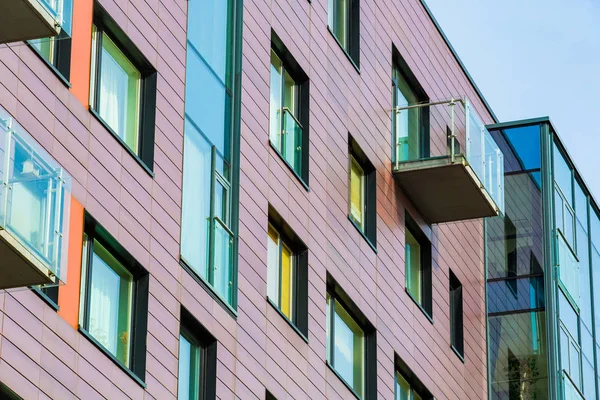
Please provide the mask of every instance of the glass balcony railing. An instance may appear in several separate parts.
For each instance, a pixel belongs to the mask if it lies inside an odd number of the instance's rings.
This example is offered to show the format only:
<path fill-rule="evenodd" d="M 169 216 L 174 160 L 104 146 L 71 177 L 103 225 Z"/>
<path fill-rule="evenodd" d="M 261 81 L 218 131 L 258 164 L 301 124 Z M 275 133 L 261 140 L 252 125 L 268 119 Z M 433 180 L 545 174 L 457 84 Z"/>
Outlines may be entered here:
<path fill-rule="evenodd" d="M 392 159 L 394 172 L 400 174 L 424 170 L 431 167 L 452 166 L 461 163 L 470 169 L 469 175 L 473 175 L 477 178 L 475 183 L 490 197 L 499 212 L 504 212 L 504 161 L 503 154 L 468 100 L 465 98 L 426 103 L 410 104 L 394 108 L 392 116 L 393 124 L 393 146 Z M 442 173 L 448 173 L 439 168 L 440 175 L 436 178 L 441 179 Z M 436 179 L 432 174 L 429 178 Z"/>
<path fill-rule="evenodd" d="M 61 282 L 66 282 L 68 234 L 71 184 L 71 178 L 57 162 L 43 149 L 32 138 L 5 110 L 0 107 L 0 178 L 2 182 L 0 189 L 0 230 L 4 230 L 56 276 Z M 14 265 L 14 268 L 27 268 L 23 265 Z M 13 273 L 20 274 L 19 270 Z"/>
<path fill-rule="evenodd" d="M 585 400 L 584 396 L 581 394 L 566 372 L 563 369 L 562 374 L 562 379 L 564 395 L 564 400 Z"/>
<path fill-rule="evenodd" d="M 301 175 L 302 171 L 302 139 L 303 129 L 301 125 L 294 115 L 290 111 L 288 108 L 284 108 L 283 111 L 282 152 L 283 158 L 287 161 L 297 174 Z"/>
<path fill-rule="evenodd" d="M 214 287 L 217 292 L 221 295 L 228 304 L 231 304 L 233 293 L 233 283 L 232 281 L 234 241 L 234 233 L 217 217 L 213 217 L 214 239 L 213 260 Z"/>

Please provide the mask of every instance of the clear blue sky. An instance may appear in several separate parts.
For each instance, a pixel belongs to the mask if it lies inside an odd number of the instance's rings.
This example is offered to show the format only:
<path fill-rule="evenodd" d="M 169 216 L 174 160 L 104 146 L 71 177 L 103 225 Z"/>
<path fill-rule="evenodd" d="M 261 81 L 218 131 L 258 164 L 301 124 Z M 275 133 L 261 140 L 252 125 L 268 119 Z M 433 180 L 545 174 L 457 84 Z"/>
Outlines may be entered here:
<path fill-rule="evenodd" d="M 595 198 L 600 204 L 600 0 L 426 0 L 429 7 L 490 105 L 501 122 L 545 116 L 549 116 Z"/>

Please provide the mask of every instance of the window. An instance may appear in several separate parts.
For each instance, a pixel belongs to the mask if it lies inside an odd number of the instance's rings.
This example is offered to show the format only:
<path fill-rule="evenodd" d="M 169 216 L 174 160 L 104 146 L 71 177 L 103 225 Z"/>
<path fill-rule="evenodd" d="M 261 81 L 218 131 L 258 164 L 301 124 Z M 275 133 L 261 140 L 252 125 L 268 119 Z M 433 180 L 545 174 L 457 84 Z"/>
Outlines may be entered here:
<path fill-rule="evenodd" d="M 463 316 L 463 300 L 462 285 L 452 271 L 449 271 L 450 277 L 449 282 L 450 304 L 450 323 L 451 345 L 456 352 L 462 357 L 464 357 Z"/>
<path fill-rule="evenodd" d="M 309 145 L 308 136 L 308 78 L 274 32 L 272 33 L 271 65 L 270 102 L 270 143 L 306 187 L 308 180 L 308 149 Z"/>
<path fill-rule="evenodd" d="M 330 288 L 326 296 L 327 308 L 327 320 L 326 324 L 327 340 L 327 363 L 349 388 L 360 398 L 374 399 L 376 395 L 375 383 L 376 379 L 375 354 L 375 329 L 364 317 L 356 307 L 328 275 L 328 283 Z"/>
<path fill-rule="evenodd" d="M 239 179 L 239 126 L 240 82 L 233 77 L 239 76 L 241 61 L 241 4 L 236 0 L 194 0 L 189 2 L 188 13 L 188 23 L 183 173 L 181 243 L 181 264 L 219 302 L 230 312 L 237 308 L 237 227 Z"/>
<path fill-rule="evenodd" d="M 392 162 L 396 163 L 420 159 L 429 156 L 429 107 L 407 108 L 412 105 L 429 102 L 429 98 L 397 49 L 393 46 L 392 97 L 393 101 L 392 124 L 393 137 Z"/>
<path fill-rule="evenodd" d="M 0 383 L 0 399 L 3 400 L 21 400 L 21 397 L 20 397 L 9 388 L 1 382 Z"/>
<path fill-rule="evenodd" d="M 432 303 L 431 292 L 432 288 L 431 275 L 431 246 L 430 242 L 414 220 L 406 213 L 405 236 L 405 253 L 406 275 L 406 289 L 414 301 L 419 305 L 429 318 L 432 318 Z"/>
<path fill-rule="evenodd" d="M 276 211 L 270 207 L 269 212 L 270 222 L 268 228 L 268 260 L 267 295 L 269 300 L 306 339 L 308 332 L 308 278 L 307 251 L 306 247 L 284 222 Z"/>
<path fill-rule="evenodd" d="M 328 0 L 328 25 L 329 29 L 357 69 L 359 66 L 359 12 L 360 14 L 359 0 Z"/>
<path fill-rule="evenodd" d="M 216 390 L 216 359 L 217 343 L 215 338 L 198 323 L 188 311 L 182 308 L 181 315 L 181 330 L 179 342 L 178 381 L 178 400 L 202 400 L 215 398 Z"/>
<path fill-rule="evenodd" d="M 273 395 L 267 390 L 266 393 L 265 399 L 268 400 L 277 400 L 275 396 Z"/>
<path fill-rule="evenodd" d="M 94 24 L 92 28 L 92 54 L 90 100 L 90 110 L 125 147 L 148 171 L 152 171 L 153 167 L 156 91 L 156 70 L 96 1 L 94 11 Z"/>
<path fill-rule="evenodd" d="M 354 139 L 350 136 L 349 143 L 349 175 L 348 179 L 349 203 L 349 219 L 353 224 L 363 235 L 375 250 L 376 245 L 376 203 L 375 194 L 376 190 L 375 179 L 375 168 L 368 160 Z"/>
<path fill-rule="evenodd" d="M 145 373 L 145 351 L 147 320 L 148 288 L 148 273 L 117 243 L 115 239 L 88 215 L 86 215 L 85 230 L 83 242 L 83 248 L 80 321 L 80 330 L 122 367 L 133 372 L 142 381 Z"/>
<path fill-rule="evenodd" d="M 417 377 L 399 357 L 398 355 L 395 355 L 395 362 L 396 366 L 395 377 L 395 400 L 431 400 L 433 397 Z"/>
<path fill-rule="evenodd" d="M 62 18 L 61 25 L 61 31 L 59 36 L 32 40 L 29 40 L 28 43 L 42 59 L 46 61 L 52 68 L 61 77 L 63 81 L 68 82 L 70 78 L 71 44 L 72 12 L 73 0 L 41 0 L 47 9 L 53 11 L 56 16 L 60 19 Z"/>
<path fill-rule="evenodd" d="M 515 226 L 508 215 L 505 215 L 504 220 L 505 237 L 504 242 L 505 243 L 506 263 L 505 272 L 506 270 L 506 284 L 511 291 L 514 297 L 516 298 L 518 293 L 517 292 L 518 284 L 517 286 L 518 266 L 517 267 L 518 257 L 517 231 Z"/>

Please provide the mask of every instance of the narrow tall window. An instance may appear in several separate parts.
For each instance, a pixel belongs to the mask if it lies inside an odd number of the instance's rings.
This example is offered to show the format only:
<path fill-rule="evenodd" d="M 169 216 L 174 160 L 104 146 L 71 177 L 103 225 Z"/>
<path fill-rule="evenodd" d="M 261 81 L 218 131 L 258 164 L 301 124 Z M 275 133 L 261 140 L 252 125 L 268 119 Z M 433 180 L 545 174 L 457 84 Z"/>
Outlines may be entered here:
<path fill-rule="evenodd" d="M 414 301 L 418 304 L 429 318 L 432 318 L 432 296 L 431 265 L 431 243 L 415 221 L 406 213 L 405 234 L 405 254 L 406 290 Z"/>
<path fill-rule="evenodd" d="M 451 345 L 458 354 L 462 357 L 464 357 L 463 317 L 463 302 L 462 285 L 452 271 L 450 271 L 449 287 L 450 301 L 450 325 Z"/>
<path fill-rule="evenodd" d="M 360 14 L 359 0 L 328 0 L 328 25 L 330 30 L 341 46 L 355 65 L 359 67 L 359 12 Z"/>
<path fill-rule="evenodd" d="M 331 276 L 327 275 L 328 290 L 326 296 L 326 359 L 328 365 L 345 384 L 349 388 L 361 399 L 371 400 L 377 397 L 376 383 L 377 379 L 376 342 L 376 330 Z"/>
<path fill-rule="evenodd" d="M 308 163 L 307 152 L 308 142 L 304 136 L 306 133 L 302 121 L 306 122 L 306 101 L 303 101 L 306 97 L 308 79 L 276 35 L 272 32 L 273 40 L 273 46 L 277 46 L 280 50 L 271 49 L 270 117 L 270 142 L 289 166 L 304 183 L 307 181 L 307 174 L 308 170 L 304 164 Z"/>
<path fill-rule="evenodd" d="M 95 20 L 92 29 L 92 54 L 90 96 L 90 108 L 92 112 L 125 147 L 151 171 L 153 167 L 154 124 L 156 89 L 156 71 L 143 55 L 115 24 L 101 6 L 97 2 L 94 10 Z"/>
<path fill-rule="evenodd" d="M 81 329 L 97 344 L 122 365 L 131 370 L 142 379 L 145 369 L 146 316 L 148 293 L 148 274 L 123 250 L 118 250 L 108 243 L 117 243 L 104 230 L 88 217 L 86 217 L 86 233 L 84 234 L 83 249 L 80 322 Z"/>
<path fill-rule="evenodd" d="M 296 267 L 293 253 L 290 249 L 282 240 L 278 232 L 269 224 L 268 237 L 268 294 L 269 298 L 281 311 L 289 320 L 293 320 L 295 305 L 295 269 Z"/>
<path fill-rule="evenodd" d="M 272 305 L 277 308 L 298 331 L 306 338 L 308 333 L 308 276 L 307 249 L 303 242 L 295 235 L 289 226 L 283 221 L 281 217 L 273 208 L 269 206 L 269 218 L 267 246 L 268 258 L 267 271 L 267 296 Z"/>
<path fill-rule="evenodd" d="M 337 300 L 327 294 L 327 332 L 329 337 L 328 342 L 328 362 L 341 377 L 360 397 L 364 396 L 365 345 L 365 335 L 363 330 L 359 325 Z"/>
<path fill-rule="evenodd" d="M 353 224 L 362 234 L 372 248 L 376 249 L 376 222 L 377 218 L 376 207 L 376 172 L 375 168 L 358 145 L 358 144 L 350 135 L 349 140 L 348 190 L 348 215 L 350 220 Z"/>
<path fill-rule="evenodd" d="M 393 116 L 395 140 L 395 159 L 401 162 L 413 160 L 420 158 L 421 154 L 421 113 L 425 110 L 421 108 L 407 108 L 420 102 L 398 67 L 394 66 L 393 73 L 393 92 L 394 110 Z"/>
<path fill-rule="evenodd" d="M 364 231 L 365 227 L 365 192 L 366 188 L 365 183 L 365 173 L 360 165 L 353 156 L 350 156 L 350 216 L 360 230 Z"/>
<path fill-rule="evenodd" d="M 239 117 L 236 111 L 240 98 L 238 91 L 239 82 L 234 79 L 239 70 L 240 42 L 240 13 L 235 13 L 237 0 L 190 0 L 188 8 L 188 23 L 183 172 L 181 242 L 181 260 L 186 269 L 222 303 L 231 308 L 236 309 L 237 277 L 236 263 L 237 245 L 237 211 L 239 140 Z"/>
<path fill-rule="evenodd" d="M 217 344 L 216 340 L 203 326 L 198 323 L 186 309 L 182 308 L 181 313 L 181 330 L 179 340 L 178 379 L 178 400 L 205 400 L 215 398 L 216 384 L 216 358 Z"/>

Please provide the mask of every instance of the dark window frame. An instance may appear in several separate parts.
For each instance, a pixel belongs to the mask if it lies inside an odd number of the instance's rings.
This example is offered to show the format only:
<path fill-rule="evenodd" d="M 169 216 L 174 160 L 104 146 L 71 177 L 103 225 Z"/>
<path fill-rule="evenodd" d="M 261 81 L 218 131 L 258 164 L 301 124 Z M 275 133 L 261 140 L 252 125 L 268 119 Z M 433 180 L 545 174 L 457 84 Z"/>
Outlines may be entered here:
<path fill-rule="evenodd" d="M 517 231 L 516 227 L 508 215 L 504 215 L 504 225 L 505 235 L 504 242 L 505 246 L 506 262 L 505 270 L 506 274 L 506 284 L 516 300 L 518 297 L 518 284 L 517 280 L 518 274 L 518 256 L 517 235 Z M 515 248 L 511 251 L 509 251 L 509 245 L 511 240 L 513 240 Z"/>
<path fill-rule="evenodd" d="M 392 45 L 392 102 L 394 110 L 397 106 L 396 89 L 399 85 L 394 76 L 395 69 L 404 79 L 419 102 L 426 103 L 430 103 L 430 98 L 425 90 L 416 77 L 395 45 Z M 430 112 L 429 107 L 421 107 L 419 114 L 419 158 L 426 158 L 430 156 Z M 396 122 L 396 113 L 392 111 L 392 144 L 394 145 L 394 141 Z M 394 146 L 392 150 L 392 160 L 395 160 L 396 154 Z"/>
<path fill-rule="evenodd" d="M 377 396 L 377 331 L 375 327 L 361 311 L 354 301 L 349 297 L 343 289 L 332 276 L 328 272 L 326 279 L 327 292 L 331 299 L 329 307 L 331 307 L 329 315 L 331 319 L 329 325 L 333 331 L 329 333 L 329 340 L 333 341 L 329 345 L 330 352 L 333 354 L 335 346 L 333 344 L 335 334 L 333 321 L 334 317 L 334 307 L 335 301 L 338 301 L 350 316 L 361 328 L 364 334 L 364 396 L 360 397 L 353 389 L 338 373 L 331 362 L 330 364 L 331 354 L 326 354 L 326 364 L 355 396 L 363 400 L 375 400 Z"/>
<path fill-rule="evenodd" d="M 399 372 L 407 382 L 411 385 L 411 389 L 416 392 L 423 400 L 432 400 L 434 399 L 433 395 L 426 387 L 413 371 L 400 357 L 397 353 L 394 353 L 395 372 Z M 396 374 L 394 374 L 394 389 L 396 385 Z"/>
<path fill-rule="evenodd" d="M 93 14 L 93 23 L 97 29 L 98 39 L 96 43 L 96 59 L 90 61 L 96 65 L 95 76 L 91 79 L 90 84 L 95 86 L 95 99 L 90 98 L 89 105 L 90 111 L 127 151 L 150 175 L 154 176 L 153 170 L 154 166 L 154 150 L 157 85 L 157 71 L 154 67 L 102 6 L 95 0 Z M 102 33 L 106 33 L 109 37 L 141 74 L 140 91 L 140 100 L 137 154 L 124 142 L 101 116 L 96 108 L 99 100 L 100 79 L 102 62 Z"/>
<path fill-rule="evenodd" d="M 81 284 L 86 286 L 85 297 L 80 299 L 83 304 L 83 313 L 79 319 L 79 331 L 121 368 L 143 387 L 145 387 L 147 323 L 148 317 L 149 278 L 149 272 L 104 228 L 86 211 L 84 219 L 84 232 L 87 236 L 87 251 L 82 262 L 86 263 L 86 275 L 81 277 Z M 116 358 L 113 354 L 95 339 L 88 330 L 89 304 L 91 281 L 91 273 L 93 253 L 93 240 L 97 241 L 133 275 L 132 290 L 131 320 L 130 363 L 129 367 Z"/>
<path fill-rule="evenodd" d="M 407 211 L 405 214 L 405 227 L 409 230 L 420 246 L 420 262 L 421 284 L 421 303 L 411 294 L 407 284 L 405 291 L 424 313 L 431 323 L 433 323 L 432 296 L 432 246 L 430 240 L 417 223 Z M 405 259 L 405 267 L 406 269 L 407 263 Z M 407 272 L 405 269 L 405 275 Z"/>
<path fill-rule="evenodd" d="M 307 75 L 280 38 L 273 29 L 271 31 L 271 48 L 280 59 L 282 61 L 283 67 L 294 81 L 298 91 L 298 116 L 296 117 L 302 128 L 302 140 L 301 169 L 299 173 L 291 166 L 280 151 L 269 141 L 271 145 L 282 159 L 286 165 L 296 176 L 304 187 L 309 191 L 309 165 L 310 159 L 309 154 L 310 148 L 309 131 L 310 99 L 309 91 L 310 89 L 310 81 Z"/>
<path fill-rule="evenodd" d="M 376 194 L 377 190 L 376 181 L 376 168 L 370 161 L 360 147 L 355 139 L 349 133 L 348 142 L 348 206 L 350 208 L 350 178 L 352 158 L 356 161 L 363 170 L 365 182 L 364 185 L 364 208 L 363 212 L 364 224 L 364 230 L 355 222 L 350 215 L 350 210 L 348 208 L 348 218 L 375 252 L 377 252 L 377 213 Z"/>
<path fill-rule="evenodd" d="M 278 232 L 282 241 L 289 247 L 292 252 L 295 264 L 294 279 L 294 289 L 295 295 L 293 301 L 293 317 L 291 321 L 267 296 L 269 302 L 307 343 L 308 341 L 308 248 L 299 237 L 283 219 L 279 213 L 269 204 L 268 218 L 270 223 Z"/>
<path fill-rule="evenodd" d="M 460 281 L 453 272 L 449 269 L 449 281 L 450 325 L 450 342 L 453 349 L 464 363 L 464 315 L 463 306 L 464 302 L 463 297 L 463 287 Z"/>
<path fill-rule="evenodd" d="M 360 74 L 360 0 L 346 0 L 349 2 L 348 7 L 348 17 L 346 22 L 348 34 L 348 42 L 347 47 L 344 47 L 339 39 L 334 32 L 334 27 L 327 25 L 329 31 L 354 67 Z M 336 2 L 340 0 L 332 0 Z M 328 13 L 332 11 L 328 9 Z"/>
<path fill-rule="evenodd" d="M 200 384 L 199 400 L 205 400 L 214 399 L 216 395 L 217 367 L 217 353 L 218 341 L 204 326 L 197 321 L 189 311 L 182 306 L 181 308 L 180 327 L 180 334 L 184 336 L 193 345 L 199 348 L 201 355 L 199 369 L 200 376 L 198 377 Z M 180 372 L 178 370 L 178 378 Z"/>

